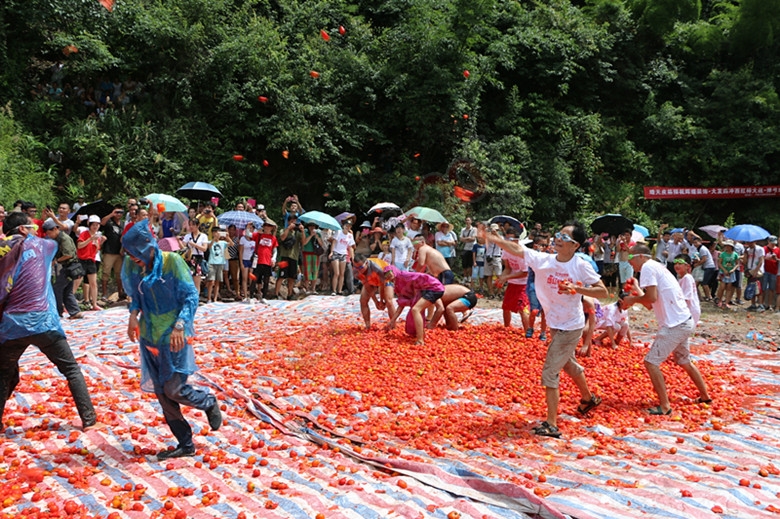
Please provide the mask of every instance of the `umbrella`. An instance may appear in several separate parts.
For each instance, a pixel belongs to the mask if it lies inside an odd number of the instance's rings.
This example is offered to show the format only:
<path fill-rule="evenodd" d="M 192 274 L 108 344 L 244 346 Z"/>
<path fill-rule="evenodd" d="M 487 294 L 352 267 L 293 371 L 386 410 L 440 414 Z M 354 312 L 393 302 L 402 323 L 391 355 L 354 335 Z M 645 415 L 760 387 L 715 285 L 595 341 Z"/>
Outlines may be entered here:
<path fill-rule="evenodd" d="M 438 223 L 447 222 L 447 219 L 438 211 L 430 208 L 419 206 L 417 206 L 404 213 L 408 217 L 412 216 L 427 222 Z"/>
<path fill-rule="evenodd" d="M 720 225 L 713 224 L 715 225 L 707 225 L 699 227 L 699 229 L 705 232 L 710 236 L 717 239 L 720 233 L 729 230 L 725 227 Z"/>
<path fill-rule="evenodd" d="M 227 211 L 217 217 L 219 224 L 226 227 L 234 225 L 240 230 L 245 228 L 248 223 L 252 223 L 257 229 L 263 226 L 263 219 L 252 213 L 245 211 Z"/>
<path fill-rule="evenodd" d="M 181 248 L 178 239 L 175 237 L 170 237 L 168 238 L 163 238 L 158 241 L 158 246 L 160 250 L 165 251 L 173 252 L 178 250 Z"/>
<path fill-rule="evenodd" d="M 77 217 L 79 215 L 98 215 L 101 219 L 111 213 L 114 209 L 113 205 L 101 199 L 81 206 L 73 215 L 73 217 Z"/>
<path fill-rule="evenodd" d="M 393 203 L 387 202 L 383 202 L 375 205 L 368 210 L 366 214 L 369 215 L 375 214 L 383 217 L 387 217 L 398 216 L 403 213 L 402 209 L 397 205 Z"/>
<path fill-rule="evenodd" d="M 493 225 L 493 223 L 500 224 L 508 223 L 515 228 L 520 232 L 524 231 L 524 226 L 520 221 L 513 217 L 506 215 L 498 215 L 491 218 L 488 223 Z"/>
<path fill-rule="evenodd" d="M 591 231 L 598 234 L 605 233 L 616 236 L 633 229 L 633 221 L 626 217 L 619 214 L 607 214 L 599 217 L 594 220 L 591 225 Z"/>
<path fill-rule="evenodd" d="M 354 224 L 355 218 L 355 214 L 347 212 L 343 212 L 338 215 L 335 218 L 339 224 L 339 231 L 341 228 L 341 224 L 342 224 L 344 220 L 351 219 Z"/>
<path fill-rule="evenodd" d="M 337 219 L 325 213 L 317 211 L 308 211 L 299 217 L 299 221 L 306 223 L 313 223 L 320 227 L 337 231 L 341 229 L 341 225 Z"/>
<path fill-rule="evenodd" d="M 639 242 L 646 243 L 645 237 L 640 231 L 636 230 L 635 229 L 632 233 L 631 237 L 631 241 L 635 242 Z"/>
<path fill-rule="evenodd" d="M 212 197 L 221 197 L 223 196 L 219 190 L 213 185 L 203 182 L 189 182 L 177 190 L 176 193 L 180 196 L 191 199 L 198 200 L 211 200 Z"/>
<path fill-rule="evenodd" d="M 735 241 L 751 242 L 758 241 L 766 238 L 770 236 L 769 232 L 761 227 L 749 224 L 740 224 L 728 230 L 724 233 L 725 237 Z"/>
<path fill-rule="evenodd" d="M 156 207 L 157 205 L 162 204 L 165 206 L 165 212 L 187 212 L 188 209 L 186 205 L 176 198 L 172 196 L 164 194 L 153 193 L 144 197 L 149 201 L 152 207 Z"/>
<path fill-rule="evenodd" d="M 643 226 L 638 224 L 634 224 L 633 226 L 633 230 L 639 233 L 643 237 L 648 237 L 650 233 L 648 229 L 647 228 Z"/>

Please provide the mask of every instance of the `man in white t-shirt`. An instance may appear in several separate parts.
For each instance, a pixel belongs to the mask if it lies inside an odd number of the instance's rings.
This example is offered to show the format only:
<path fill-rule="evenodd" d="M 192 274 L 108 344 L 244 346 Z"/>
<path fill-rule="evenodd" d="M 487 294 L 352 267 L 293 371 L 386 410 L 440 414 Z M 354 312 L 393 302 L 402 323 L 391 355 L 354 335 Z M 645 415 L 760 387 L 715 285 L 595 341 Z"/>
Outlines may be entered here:
<path fill-rule="evenodd" d="M 557 437 L 561 434 L 557 425 L 558 406 L 560 398 L 559 387 L 560 372 L 564 370 L 575 383 L 581 394 L 579 413 L 585 415 L 601 403 L 601 398 L 590 392 L 584 373 L 584 368 L 576 362 L 575 351 L 585 326 L 585 318 L 582 308 L 582 295 L 600 298 L 608 297 L 607 289 L 589 262 L 574 254 L 587 241 L 587 232 L 580 222 L 568 222 L 555 234 L 554 247 L 556 254 L 548 254 L 526 248 L 523 244 L 502 239 L 495 233 L 487 232 L 484 225 L 479 225 L 478 236 L 508 252 L 524 259 L 528 267 L 534 269 L 536 294 L 545 313 L 551 332 L 551 340 L 548 346 L 545 363 L 542 372 L 542 383 L 545 387 L 548 418 L 533 430 L 537 435 Z"/>
<path fill-rule="evenodd" d="M 641 304 L 654 311 L 659 328 L 653 345 L 643 361 L 660 402 L 659 406 L 647 410 L 652 415 L 670 415 L 672 411 L 663 375 L 659 366 L 670 354 L 674 354 L 674 361 L 683 368 L 699 390 L 699 403 L 711 403 L 705 382 L 698 369 L 691 361 L 688 341 L 695 328 L 692 316 L 685 301 L 683 293 L 677 280 L 666 268 L 655 261 L 651 261 L 650 250 L 645 244 L 635 244 L 630 251 L 629 261 L 633 269 L 640 273 L 640 287 L 636 290 L 638 295 L 627 295 L 621 301 L 621 309 L 627 309 L 637 303 Z"/>

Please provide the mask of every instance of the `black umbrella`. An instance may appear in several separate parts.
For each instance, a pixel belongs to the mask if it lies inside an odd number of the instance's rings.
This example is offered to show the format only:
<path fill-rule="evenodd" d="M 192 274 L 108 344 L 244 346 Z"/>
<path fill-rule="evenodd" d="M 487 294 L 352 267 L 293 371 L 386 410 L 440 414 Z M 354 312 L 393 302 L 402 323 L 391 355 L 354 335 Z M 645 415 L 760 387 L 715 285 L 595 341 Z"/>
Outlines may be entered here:
<path fill-rule="evenodd" d="M 628 218 L 619 214 L 607 214 L 597 218 L 592 222 L 591 227 L 592 232 L 599 234 L 605 233 L 616 236 L 628 231 L 632 231 L 634 223 Z"/>
<path fill-rule="evenodd" d="M 101 199 L 96 201 L 83 205 L 70 217 L 74 218 L 80 215 L 96 215 L 102 219 L 104 217 L 111 213 L 114 209 L 113 205 Z"/>
<path fill-rule="evenodd" d="M 176 192 L 179 196 L 194 200 L 210 200 L 214 197 L 222 198 L 223 196 L 219 190 L 214 186 L 208 183 L 195 181 L 197 182 L 190 182 L 179 188 Z"/>
<path fill-rule="evenodd" d="M 488 223 L 493 224 L 493 223 L 500 224 L 508 223 L 520 232 L 524 231 L 524 226 L 520 221 L 513 217 L 506 215 L 498 215 L 491 218 Z"/>

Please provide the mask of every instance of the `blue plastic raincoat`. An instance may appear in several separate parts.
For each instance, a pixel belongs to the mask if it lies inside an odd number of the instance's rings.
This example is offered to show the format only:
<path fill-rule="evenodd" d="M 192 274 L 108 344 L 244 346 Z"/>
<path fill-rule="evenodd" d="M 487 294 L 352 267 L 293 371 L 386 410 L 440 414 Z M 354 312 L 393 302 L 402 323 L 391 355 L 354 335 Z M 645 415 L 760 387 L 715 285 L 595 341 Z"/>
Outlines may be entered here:
<path fill-rule="evenodd" d="M 0 241 L 0 276 L 2 276 L 2 287 L 0 291 L 0 306 L 3 310 L 0 322 L 0 342 L 21 338 L 48 332 L 58 332 L 64 335 L 56 308 L 56 302 L 51 282 L 52 262 L 58 248 L 57 242 L 30 235 L 24 238 L 18 234 Z"/>
<path fill-rule="evenodd" d="M 129 229 L 122 239 L 122 245 L 129 254 L 143 262 L 146 268 L 142 268 L 129 257 L 125 258 L 122 271 L 123 286 L 131 299 L 130 311 L 140 310 L 139 316 L 141 365 L 142 371 L 141 390 L 154 393 L 154 385 L 162 386 L 175 372 L 190 375 L 197 370 L 192 347 L 187 343 L 181 351 L 175 353 L 170 351 L 170 335 L 177 320 L 182 320 L 185 325 L 185 339 L 194 334 L 193 321 L 200 300 L 187 264 L 177 253 L 161 251 L 146 219 Z"/>

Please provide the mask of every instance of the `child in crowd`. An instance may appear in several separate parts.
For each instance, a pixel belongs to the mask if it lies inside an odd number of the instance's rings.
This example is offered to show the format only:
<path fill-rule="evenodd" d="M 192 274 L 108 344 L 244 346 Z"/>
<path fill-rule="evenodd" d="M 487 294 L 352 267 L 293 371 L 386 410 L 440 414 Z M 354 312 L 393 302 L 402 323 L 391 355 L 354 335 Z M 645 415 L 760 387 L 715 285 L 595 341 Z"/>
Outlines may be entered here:
<path fill-rule="evenodd" d="M 210 244 L 210 255 L 208 261 L 209 268 L 207 276 L 207 298 L 209 302 L 218 302 L 221 283 L 224 277 L 224 267 L 227 262 L 227 250 L 228 246 L 232 246 L 234 243 L 228 234 L 225 228 L 221 227 L 217 231 L 213 233 L 213 238 Z"/>
<path fill-rule="evenodd" d="M 390 242 L 387 240 L 383 240 L 381 243 L 381 251 L 378 256 L 378 259 L 382 260 L 388 264 L 392 264 L 392 254 L 390 251 Z"/>
<path fill-rule="evenodd" d="M 616 350 L 618 345 L 625 337 L 632 343 L 632 338 L 630 333 L 628 311 L 620 308 L 619 302 L 617 302 L 602 306 L 598 299 L 583 297 L 583 308 L 587 318 L 586 328 L 583 334 L 583 342 L 578 354 L 582 356 L 590 356 L 592 344 L 602 345 L 605 338 L 609 341 L 608 346 Z M 600 334 L 593 338 L 599 331 Z"/>
<path fill-rule="evenodd" d="M 260 302 L 265 303 L 265 299 L 269 294 L 269 283 L 273 270 L 273 258 L 274 252 L 278 247 L 278 241 L 276 237 L 276 224 L 270 219 L 266 219 L 263 224 L 262 229 L 259 233 L 255 233 L 257 262 L 255 269 L 255 274 L 257 286 L 260 287 Z"/>
<path fill-rule="evenodd" d="M 700 305 L 695 280 L 691 273 L 692 269 L 692 260 L 690 256 L 686 254 L 680 254 L 674 260 L 674 268 L 677 275 L 679 284 L 683 292 L 685 300 L 694 322 L 694 326 L 697 326 L 701 315 Z"/>

